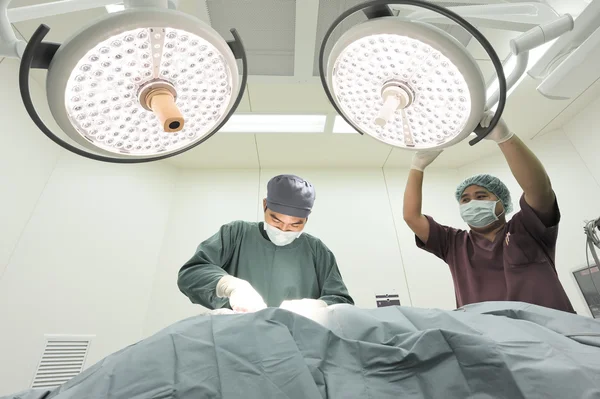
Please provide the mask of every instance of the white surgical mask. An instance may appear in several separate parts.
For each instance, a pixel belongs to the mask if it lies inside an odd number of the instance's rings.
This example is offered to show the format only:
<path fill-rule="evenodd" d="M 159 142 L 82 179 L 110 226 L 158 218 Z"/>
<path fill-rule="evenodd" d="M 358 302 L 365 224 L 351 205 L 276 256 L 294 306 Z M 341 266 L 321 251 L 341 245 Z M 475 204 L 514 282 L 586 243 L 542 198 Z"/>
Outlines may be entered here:
<path fill-rule="evenodd" d="M 285 246 L 290 244 L 302 234 L 302 231 L 294 232 L 296 231 L 283 231 L 265 222 L 264 225 L 264 229 L 272 243 L 278 246 Z"/>
<path fill-rule="evenodd" d="M 462 219 L 469 225 L 476 228 L 481 228 L 489 226 L 500 219 L 495 213 L 496 204 L 501 201 L 493 201 L 471 200 L 471 201 L 460 206 L 460 211 Z"/>

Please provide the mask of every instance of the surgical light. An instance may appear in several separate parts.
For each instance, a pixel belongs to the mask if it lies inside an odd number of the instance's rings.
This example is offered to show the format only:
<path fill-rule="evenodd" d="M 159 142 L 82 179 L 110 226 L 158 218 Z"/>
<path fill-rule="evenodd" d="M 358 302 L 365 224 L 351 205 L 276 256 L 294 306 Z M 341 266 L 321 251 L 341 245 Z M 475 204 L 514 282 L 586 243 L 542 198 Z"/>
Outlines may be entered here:
<path fill-rule="evenodd" d="M 228 43 L 212 28 L 200 20 L 185 13 L 156 6 L 162 1 L 140 2 L 125 2 L 125 11 L 108 14 L 81 30 L 59 45 L 41 41 L 50 29 L 42 24 L 33 35 L 22 56 L 20 71 L 20 83 L 22 99 L 31 118 L 46 135 L 62 147 L 80 155 L 100 161 L 123 163 L 147 162 L 166 158 L 186 151 L 208 139 L 225 124 L 241 100 L 247 78 L 247 68 L 244 48 L 236 31 L 230 30 L 235 40 Z M 47 100 L 53 117 L 59 126 L 76 145 L 68 143 L 52 132 L 41 120 L 32 102 L 29 89 L 30 68 L 43 68 L 48 70 L 46 81 Z M 243 72 L 240 80 L 236 59 L 242 59 Z"/>
<path fill-rule="evenodd" d="M 375 0 L 348 9 L 337 18 L 326 33 L 319 54 L 320 77 L 327 96 L 339 115 L 355 130 L 395 147 L 417 150 L 444 148 L 456 144 L 475 132 L 477 137 L 470 142 L 473 146 L 491 132 L 501 118 L 508 91 L 526 71 L 528 51 L 572 28 L 572 18 L 568 16 L 555 21 L 545 30 L 540 26 L 524 35 L 522 41 L 510 42 L 518 65 L 507 79 L 504 74 L 502 63 L 486 38 L 473 26 L 451 10 L 432 3 L 418 0 Z M 479 42 L 490 58 L 496 70 L 498 90 L 486 100 L 486 88 L 482 74 L 474 58 L 460 42 L 446 32 L 429 23 L 395 16 L 389 8 L 389 4 L 416 6 L 442 15 L 463 28 Z M 332 47 L 326 60 L 325 50 L 335 29 L 350 16 L 361 10 L 369 20 L 347 30 Z M 479 125 L 485 112 L 493 107 L 497 108 L 489 126 L 484 128 Z"/>
<path fill-rule="evenodd" d="M 430 24 L 394 17 L 387 5 L 391 3 L 419 6 L 442 13 L 461 25 L 481 43 L 496 67 L 501 94 L 498 109 L 489 128 L 482 131 L 481 138 L 495 126 L 502 113 L 506 96 L 506 82 L 500 61 L 490 44 L 474 27 L 452 12 L 442 7 L 420 1 L 372 1 L 350 9 L 341 15 L 332 25 L 326 34 L 320 52 L 321 81 L 330 100 L 340 115 L 359 132 L 396 147 L 419 150 L 448 147 L 464 139 L 476 129 L 485 111 L 486 91 L 482 74 L 475 60 L 462 44 L 445 32 Z M 365 12 L 369 20 L 347 30 L 333 46 L 325 66 L 324 54 L 328 40 L 335 28 L 350 15 L 359 11 Z"/>

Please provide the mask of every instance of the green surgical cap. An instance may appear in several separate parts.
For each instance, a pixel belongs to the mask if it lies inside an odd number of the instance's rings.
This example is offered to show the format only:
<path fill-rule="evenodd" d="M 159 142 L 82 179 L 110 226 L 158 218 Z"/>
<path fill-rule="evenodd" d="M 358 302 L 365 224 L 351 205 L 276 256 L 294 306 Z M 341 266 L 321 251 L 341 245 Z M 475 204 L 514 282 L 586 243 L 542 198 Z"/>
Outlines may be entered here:
<path fill-rule="evenodd" d="M 460 202 L 460 199 L 464 192 L 467 188 L 474 185 L 482 187 L 497 196 L 502 203 L 507 214 L 513 211 L 513 207 L 510 192 L 504 183 L 495 177 L 487 174 L 480 174 L 466 179 L 457 187 L 455 195 L 456 196 L 456 200 Z"/>

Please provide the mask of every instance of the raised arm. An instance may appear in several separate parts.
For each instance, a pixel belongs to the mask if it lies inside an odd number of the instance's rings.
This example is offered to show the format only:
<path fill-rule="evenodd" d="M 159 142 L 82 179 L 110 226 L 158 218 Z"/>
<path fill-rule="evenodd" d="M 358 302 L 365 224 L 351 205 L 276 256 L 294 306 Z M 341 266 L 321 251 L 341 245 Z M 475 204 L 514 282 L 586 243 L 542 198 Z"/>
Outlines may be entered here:
<path fill-rule="evenodd" d="M 529 206 L 535 210 L 538 215 L 546 225 L 551 225 L 556 217 L 555 196 L 550 179 L 545 170 L 542 164 L 532 151 L 525 144 L 522 140 L 511 132 L 505 122 L 501 120 L 496 127 L 487 138 L 496 141 L 504 156 L 510 168 L 513 175 L 524 192 L 525 200 Z"/>
<path fill-rule="evenodd" d="M 422 213 L 422 190 L 424 175 L 424 169 L 432 163 L 439 155 L 441 151 L 433 152 L 419 152 L 415 154 L 412 165 L 410 170 L 404 195 L 403 210 L 403 217 L 408 226 L 423 243 L 427 243 L 430 231 L 430 225 L 428 220 Z"/>

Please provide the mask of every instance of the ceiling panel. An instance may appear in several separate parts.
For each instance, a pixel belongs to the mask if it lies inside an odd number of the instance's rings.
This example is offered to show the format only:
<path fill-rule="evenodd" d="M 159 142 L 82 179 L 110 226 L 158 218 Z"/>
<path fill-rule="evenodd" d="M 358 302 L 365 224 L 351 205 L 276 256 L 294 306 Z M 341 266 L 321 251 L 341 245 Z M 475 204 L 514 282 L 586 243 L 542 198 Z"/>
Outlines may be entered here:
<path fill-rule="evenodd" d="M 592 0 L 545 0 L 544 2 L 554 9 L 557 13 L 562 14 L 568 13 L 575 17 L 576 17 L 582 13 Z"/>
<path fill-rule="evenodd" d="M 243 134 L 235 134 L 217 133 L 205 142 L 199 145 L 193 149 L 175 157 L 162 161 L 176 166 L 182 168 L 234 169 L 257 168 L 259 167 L 255 138 L 253 134 L 241 133 Z"/>
<path fill-rule="evenodd" d="M 262 134 L 256 135 L 258 146 L 261 168 L 288 167 L 328 168 L 349 167 L 382 167 L 392 148 L 373 139 L 356 134 L 327 134 Z"/>
<path fill-rule="evenodd" d="M 44 41 L 48 41 L 62 43 L 77 31 L 87 26 L 96 19 L 106 15 L 105 8 L 99 8 L 74 12 L 68 14 L 53 16 L 41 19 L 37 19 L 19 22 L 14 25 L 17 30 L 28 40 L 41 23 L 49 26 L 50 30 Z M 14 0 L 11 4 L 11 8 L 20 4 L 24 6 L 23 2 Z M 33 3 L 44 3 L 41 1 L 37 1 Z"/>
<path fill-rule="evenodd" d="M 244 94 L 240 103 L 236 111 L 237 112 L 246 113 L 251 112 L 250 102 L 248 86 L 247 84 Z"/>
<path fill-rule="evenodd" d="M 364 0 L 320 0 L 319 5 L 317 30 L 316 35 L 315 53 L 313 59 L 313 75 L 318 77 L 319 73 L 318 56 L 325 34 L 337 17 L 350 8 L 364 2 Z M 363 13 L 355 13 L 347 18 L 333 33 L 330 38 L 329 43 L 326 49 L 325 55 L 328 55 L 333 45 L 343 33 L 353 26 L 367 20 Z"/>
<path fill-rule="evenodd" d="M 252 112 L 263 113 L 330 113 L 334 111 L 328 100 L 320 83 L 307 83 L 303 84 L 283 83 L 278 84 L 264 83 L 256 83 L 252 82 L 248 84 L 249 90 L 249 99 Z"/>
<path fill-rule="evenodd" d="M 212 27 L 225 38 L 231 38 L 230 29 L 236 28 L 242 39 L 247 52 L 250 75 L 265 75 L 288 76 L 293 75 L 295 36 L 295 0 L 253 0 L 249 1 L 231 0 L 208 0 L 207 5 Z"/>

